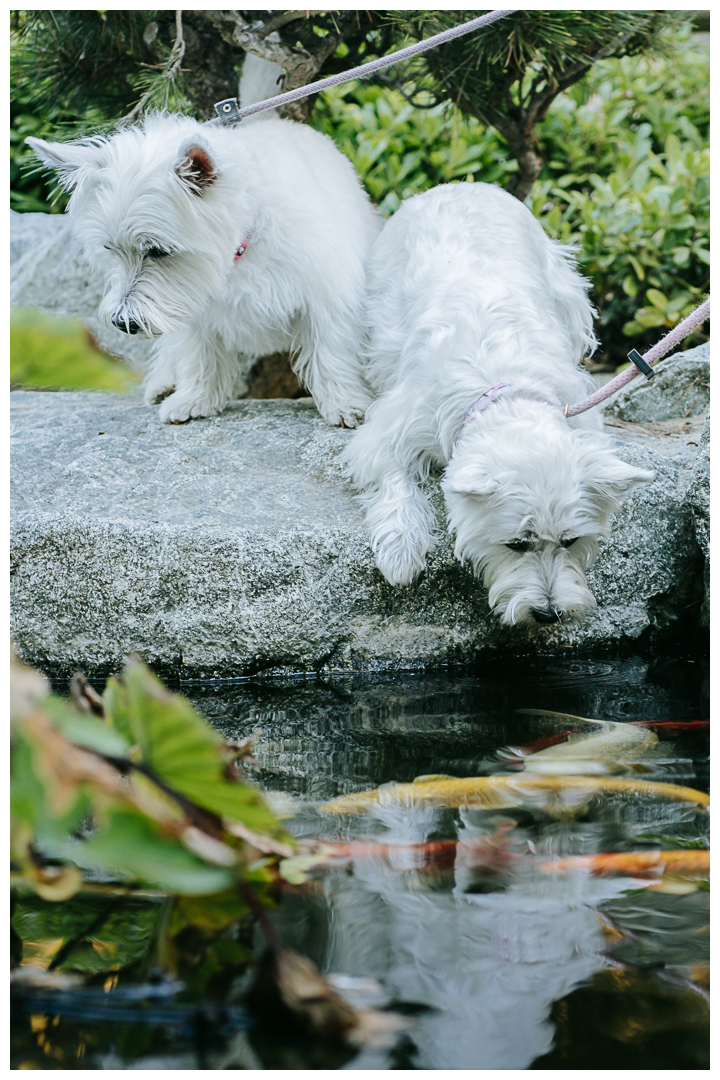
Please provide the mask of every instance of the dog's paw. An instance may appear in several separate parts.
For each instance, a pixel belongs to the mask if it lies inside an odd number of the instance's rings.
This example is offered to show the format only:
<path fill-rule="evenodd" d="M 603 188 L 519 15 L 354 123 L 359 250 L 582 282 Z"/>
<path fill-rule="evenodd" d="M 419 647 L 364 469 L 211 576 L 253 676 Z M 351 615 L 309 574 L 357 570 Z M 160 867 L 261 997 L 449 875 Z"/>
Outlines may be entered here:
<path fill-rule="evenodd" d="M 202 401 L 198 402 L 175 392 L 163 400 L 159 409 L 160 420 L 165 423 L 184 423 L 192 419 L 215 416 L 220 412 L 222 407 L 209 401 Z"/>
<path fill-rule="evenodd" d="M 375 544 L 375 558 L 378 568 L 389 583 L 394 586 L 410 584 L 425 567 L 427 546 L 418 539 L 413 540 L 400 533 L 387 534 L 381 541 Z"/>
<path fill-rule="evenodd" d="M 360 425 L 363 421 L 367 406 L 363 405 L 355 407 L 350 407 L 325 409 L 321 408 L 319 410 L 323 418 L 329 425 L 350 429 L 352 429 Z"/>
<path fill-rule="evenodd" d="M 149 406 L 159 404 L 175 391 L 175 385 L 149 384 L 144 391 L 144 403 Z"/>

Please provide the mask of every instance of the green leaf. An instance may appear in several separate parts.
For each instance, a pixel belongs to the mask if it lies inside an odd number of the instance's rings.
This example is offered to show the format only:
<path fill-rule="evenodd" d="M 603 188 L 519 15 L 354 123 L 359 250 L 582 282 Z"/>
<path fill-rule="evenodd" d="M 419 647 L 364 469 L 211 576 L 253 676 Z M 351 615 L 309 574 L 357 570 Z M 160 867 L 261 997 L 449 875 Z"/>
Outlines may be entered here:
<path fill-rule="evenodd" d="M 645 273 L 644 269 L 638 260 L 632 255 L 628 253 L 627 257 L 635 272 L 639 281 L 643 281 L 645 277 Z"/>
<path fill-rule="evenodd" d="M 639 324 L 642 329 L 656 328 L 665 324 L 665 314 L 656 309 L 642 308 L 636 312 L 635 318 L 635 322 Z"/>
<path fill-rule="evenodd" d="M 651 288 L 647 290 L 646 297 L 655 308 L 664 313 L 667 309 L 668 305 L 668 298 L 663 293 L 656 289 Z"/>
<path fill-rule="evenodd" d="M 174 837 L 161 834 L 149 820 L 136 812 L 111 807 L 107 815 L 107 823 L 99 827 L 90 839 L 79 845 L 68 845 L 67 855 L 81 866 L 91 866 L 154 885 L 170 892 L 191 895 L 204 895 L 224 891 L 232 885 L 234 878 L 232 871 L 207 864 L 190 852 Z"/>
<path fill-rule="evenodd" d="M 138 661 L 131 661 L 126 667 L 120 684 L 112 687 L 109 705 L 114 717 L 118 718 L 140 750 L 143 762 L 171 788 L 213 813 L 237 819 L 256 831 L 279 835 L 280 827 L 258 791 L 248 785 L 225 778 L 221 739 L 185 698 L 168 692 L 150 671 Z"/>
<path fill-rule="evenodd" d="M 97 718 L 81 715 L 64 700 L 51 696 L 44 705 L 55 725 L 68 740 L 78 745 L 105 755 L 122 757 L 126 754 L 129 747 L 128 741 L 119 732 Z"/>
<path fill-rule="evenodd" d="M 637 297 L 638 287 L 635 278 L 628 274 L 624 279 L 622 285 L 623 291 L 632 298 Z"/>
<path fill-rule="evenodd" d="M 12 310 L 10 335 L 11 353 L 11 382 L 25 386 L 74 389 L 93 388 L 127 392 L 138 379 L 131 367 L 112 358 L 90 343 L 87 333 L 80 323 L 20 308 Z"/>

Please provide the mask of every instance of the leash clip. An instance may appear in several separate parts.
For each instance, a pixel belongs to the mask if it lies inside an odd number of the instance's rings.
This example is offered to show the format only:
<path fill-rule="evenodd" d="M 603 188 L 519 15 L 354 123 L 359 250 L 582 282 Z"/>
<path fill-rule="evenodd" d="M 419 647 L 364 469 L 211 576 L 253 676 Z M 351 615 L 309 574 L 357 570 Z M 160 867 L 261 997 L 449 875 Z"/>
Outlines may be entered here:
<path fill-rule="evenodd" d="M 637 350 L 633 349 L 627 354 L 629 360 L 633 363 L 646 378 L 649 381 L 653 379 L 655 375 L 654 371 L 647 363 Z"/>
<path fill-rule="evenodd" d="M 218 102 L 214 106 L 221 124 L 224 126 L 229 126 L 241 121 L 240 108 L 237 99 L 233 97 Z"/>

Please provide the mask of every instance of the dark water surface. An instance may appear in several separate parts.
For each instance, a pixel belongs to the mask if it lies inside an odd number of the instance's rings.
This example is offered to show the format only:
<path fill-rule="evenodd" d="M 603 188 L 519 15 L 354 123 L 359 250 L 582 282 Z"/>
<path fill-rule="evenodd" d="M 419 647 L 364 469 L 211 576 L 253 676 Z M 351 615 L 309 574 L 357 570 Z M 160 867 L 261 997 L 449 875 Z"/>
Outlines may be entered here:
<path fill-rule="evenodd" d="M 552 857 L 709 846 L 707 813 L 689 803 L 655 797 L 601 794 L 558 810 L 541 797 L 507 809 L 447 809 L 379 801 L 367 815 L 322 812 L 320 804 L 343 795 L 426 775 L 475 776 L 517 768 L 507 751 L 556 735 L 571 726 L 559 718 L 521 713 L 519 709 L 541 709 L 610 721 L 707 721 L 707 662 L 697 657 L 503 664 L 490 662 L 473 674 L 354 676 L 321 683 L 314 680 L 187 684 L 177 687 L 230 739 L 260 730 L 253 752 L 260 765 L 255 776 L 297 836 L 401 845 L 396 854 L 368 854 L 314 875 L 314 885 L 284 899 L 274 918 L 283 943 L 309 956 L 355 1004 L 382 1007 L 392 1002 L 410 1016 L 410 1026 L 388 1046 L 365 1048 L 344 1069 L 708 1069 L 709 892 L 703 883 L 667 879 L 660 889 L 629 877 L 593 875 L 586 869 L 548 874 L 540 864 Z M 107 1024 L 84 1060 L 42 1065 L 57 1068 L 235 1068 L 203 1055 L 192 1038 L 158 1025 L 123 1034 Z M 648 779 L 708 790 L 709 732 L 704 727 L 656 728 L 659 741 L 630 771 Z M 311 1068 L 284 1051 L 281 1031 L 274 1045 L 256 1043 L 244 1067 Z M 61 1021 L 69 1044 L 80 1037 L 71 1020 Z M 428 853 L 454 841 L 442 859 Z M 21 1030 L 15 1056 L 24 1054 Z"/>

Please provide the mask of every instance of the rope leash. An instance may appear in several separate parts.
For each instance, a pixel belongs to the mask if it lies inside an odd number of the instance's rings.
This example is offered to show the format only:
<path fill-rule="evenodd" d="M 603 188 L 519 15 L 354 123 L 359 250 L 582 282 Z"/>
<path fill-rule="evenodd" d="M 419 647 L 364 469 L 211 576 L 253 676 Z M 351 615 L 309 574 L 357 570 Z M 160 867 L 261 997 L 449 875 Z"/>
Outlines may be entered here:
<path fill-rule="evenodd" d="M 589 397 L 574 405 L 566 404 L 563 410 L 564 416 L 568 418 L 581 414 L 602 402 L 635 378 L 641 371 L 648 378 L 653 377 L 652 366 L 679 344 L 703 323 L 710 316 L 710 296 L 654 346 L 642 358 L 634 349 L 628 354 L 634 365 L 624 370 Z"/>
<path fill-rule="evenodd" d="M 257 103 L 240 108 L 236 98 L 225 99 L 214 106 L 219 116 L 206 122 L 204 126 L 231 126 L 256 113 L 287 104 L 352 80 L 365 78 L 380 70 L 397 64 L 460 37 L 489 25 L 506 16 L 515 13 L 517 9 L 495 11 L 449 29 L 413 45 L 386 56 L 336 75 L 306 85 Z"/>

